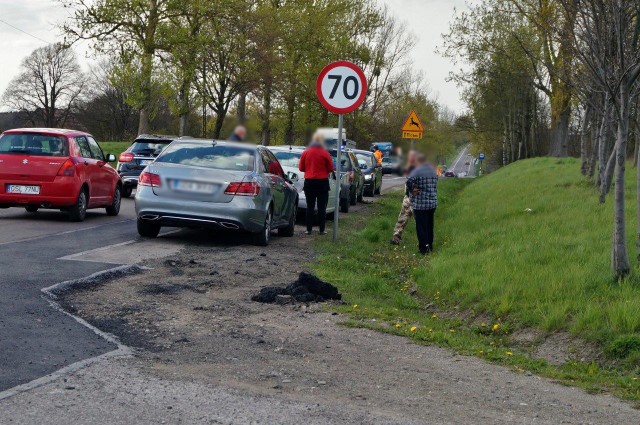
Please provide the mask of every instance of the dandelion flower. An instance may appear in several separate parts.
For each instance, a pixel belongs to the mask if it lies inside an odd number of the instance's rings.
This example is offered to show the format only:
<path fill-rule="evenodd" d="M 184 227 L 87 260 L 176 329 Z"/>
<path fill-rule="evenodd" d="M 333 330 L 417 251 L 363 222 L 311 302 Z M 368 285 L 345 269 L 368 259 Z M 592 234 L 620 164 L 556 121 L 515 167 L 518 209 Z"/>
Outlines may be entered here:
<path fill-rule="evenodd" d="M 508 356 L 513 356 L 513 353 L 509 351 L 507 351 L 506 354 Z"/>
<path fill-rule="evenodd" d="M 354 304 L 353 307 L 354 309 L 358 308 L 358 304 Z"/>
<path fill-rule="evenodd" d="M 492 328 L 494 332 L 495 331 L 496 331 L 500 329 L 500 325 L 498 324 L 494 324 Z"/>
<path fill-rule="evenodd" d="M 418 329 L 416 328 L 418 327 L 415 326 L 411 327 L 410 331 L 413 332 L 414 332 Z"/>

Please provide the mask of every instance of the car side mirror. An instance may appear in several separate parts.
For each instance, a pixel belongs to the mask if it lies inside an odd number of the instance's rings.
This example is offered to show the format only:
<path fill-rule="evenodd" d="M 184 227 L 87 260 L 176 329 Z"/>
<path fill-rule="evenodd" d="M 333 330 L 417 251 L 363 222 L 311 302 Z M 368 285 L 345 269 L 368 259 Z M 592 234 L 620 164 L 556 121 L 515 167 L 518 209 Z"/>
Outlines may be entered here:
<path fill-rule="evenodd" d="M 115 162 L 116 160 L 116 158 L 114 154 L 107 154 L 106 157 L 106 162 Z"/>
<path fill-rule="evenodd" d="M 288 172 L 287 173 L 287 179 L 291 181 L 291 182 L 295 182 L 299 181 L 299 177 L 297 173 L 290 171 Z"/>

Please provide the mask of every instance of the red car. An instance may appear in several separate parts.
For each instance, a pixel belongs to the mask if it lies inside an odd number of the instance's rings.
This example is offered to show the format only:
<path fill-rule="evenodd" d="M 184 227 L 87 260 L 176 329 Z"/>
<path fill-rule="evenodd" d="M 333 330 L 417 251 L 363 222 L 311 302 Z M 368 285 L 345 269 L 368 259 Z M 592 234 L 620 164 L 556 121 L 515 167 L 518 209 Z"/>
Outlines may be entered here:
<path fill-rule="evenodd" d="M 117 172 L 108 162 L 116 161 L 113 155 L 105 155 L 91 134 L 73 130 L 28 128 L 4 131 L 0 137 L 0 208 L 23 207 L 30 213 L 36 213 L 40 208 L 57 209 L 68 212 L 71 221 L 84 221 L 87 209 L 98 208 L 105 208 L 108 215 L 115 216 L 119 214 L 121 199 L 122 183 Z"/>

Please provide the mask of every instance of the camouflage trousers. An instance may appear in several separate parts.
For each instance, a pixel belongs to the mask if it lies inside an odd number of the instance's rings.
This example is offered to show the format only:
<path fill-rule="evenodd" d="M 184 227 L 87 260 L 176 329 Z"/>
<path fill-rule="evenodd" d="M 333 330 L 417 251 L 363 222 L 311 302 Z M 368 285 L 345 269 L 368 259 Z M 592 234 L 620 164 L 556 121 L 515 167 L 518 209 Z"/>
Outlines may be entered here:
<path fill-rule="evenodd" d="M 395 226 L 393 236 L 394 240 L 399 242 L 402 238 L 402 235 L 407 225 L 409 220 L 413 215 L 413 210 L 412 210 L 409 196 L 405 195 L 402 205 L 401 211 L 398 217 L 397 222 Z"/>

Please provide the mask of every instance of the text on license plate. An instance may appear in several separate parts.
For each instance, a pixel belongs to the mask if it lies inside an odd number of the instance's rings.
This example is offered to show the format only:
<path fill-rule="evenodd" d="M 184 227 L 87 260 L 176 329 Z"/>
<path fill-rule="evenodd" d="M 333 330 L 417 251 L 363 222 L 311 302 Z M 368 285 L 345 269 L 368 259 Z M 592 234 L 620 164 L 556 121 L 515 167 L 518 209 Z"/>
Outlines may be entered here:
<path fill-rule="evenodd" d="M 213 194 L 215 190 L 215 185 L 207 183 L 189 181 L 179 180 L 173 180 L 173 189 L 177 191 L 194 193 L 209 194 Z"/>
<path fill-rule="evenodd" d="M 152 160 L 140 160 L 139 162 L 140 166 L 146 166 L 152 163 L 154 161 Z"/>
<path fill-rule="evenodd" d="M 7 193 L 27 195 L 40 195 L 40 186 L 30 185 L 7 185 Z"/>

